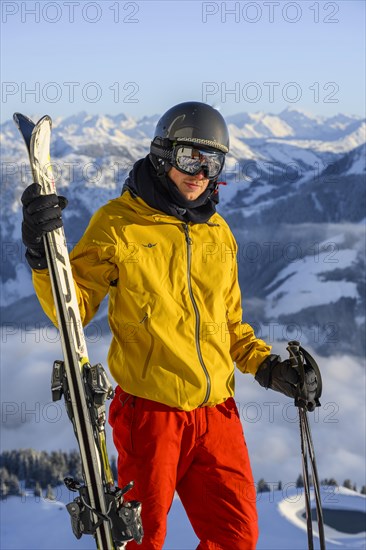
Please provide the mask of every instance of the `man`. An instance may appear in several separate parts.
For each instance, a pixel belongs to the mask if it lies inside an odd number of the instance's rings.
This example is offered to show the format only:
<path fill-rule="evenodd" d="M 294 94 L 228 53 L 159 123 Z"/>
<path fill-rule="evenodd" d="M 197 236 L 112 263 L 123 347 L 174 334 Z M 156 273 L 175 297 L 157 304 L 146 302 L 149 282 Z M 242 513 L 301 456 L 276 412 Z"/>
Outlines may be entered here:
<path fill-rule="evenodd" d="M 260 384 L 294 397 L 299 376 L 289 363 L 270 353 L 270 346 L 256 337 L 252 328 L 242 321 L 241 299 L 237 273 L 236 242 L 226 222 L 216 211 L 218 182 L 229 148 L 229 136 L 225 121 L 218 111 L 203 103 L 187 102 L 175 106 L 166 112 L 158 122 L 149 155 L 135 164 L 123 188 L 122 196 L 108 203 L 96 212 L 82 238 L 70 255 L 80 310 L 84 325 L 91 320 L 104 296 L 109 292 L 109 320 L 113 338 L 109 354 L 109 368 L 118 385 L 110 410 L 110 421 L 118 454 L 118 482 L 121 487 L 133 479 L 136 484 L 130 496 L 142 502 L 142 517 L 145 534 L 141 550 L 162 549 L 166 533 L 166 519 L 176 490 L 200 541 L 199 550 L 249 550 L 255 548 L 258 534 L 254 484 L 242 428 L 234 399 L 234 362 L 240 371 L 254 375 Z M 66 200 L 55 196 L 39 197 L 39 188 L 33 184 L 23 193 L 24 219 L 22 232 L 37 294 L 45 311 L 52 320 L 56 320 L 42 238 L 44 233 L 62 225 L 61 212 Z M 316 380 L 308 390 L 315 392 Z"/>

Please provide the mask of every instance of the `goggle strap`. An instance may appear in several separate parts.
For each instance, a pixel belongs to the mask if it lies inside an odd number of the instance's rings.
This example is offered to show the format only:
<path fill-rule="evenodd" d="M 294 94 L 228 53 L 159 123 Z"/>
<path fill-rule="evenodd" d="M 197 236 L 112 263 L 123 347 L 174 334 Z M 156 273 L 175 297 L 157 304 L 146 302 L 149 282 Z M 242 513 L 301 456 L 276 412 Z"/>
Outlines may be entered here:
<path fill-rule="evenodd" d="M 217 142 L 209 140 L 197 138 L 175 138 L 177 143 L 182 142 L 188 143 L 197 144 L 210 147 L 218 150 L 226 154 L 229 150 L 227 147 Z"/>
<path fill-rule="evenodd" d="M 171 158 L 172 151 L 161 146 L 157 145 L 153 142 L 152 141 L 150 148 L 150 152 L 155 155 L 160 157 L 166 160 L 170 160 Z"/>

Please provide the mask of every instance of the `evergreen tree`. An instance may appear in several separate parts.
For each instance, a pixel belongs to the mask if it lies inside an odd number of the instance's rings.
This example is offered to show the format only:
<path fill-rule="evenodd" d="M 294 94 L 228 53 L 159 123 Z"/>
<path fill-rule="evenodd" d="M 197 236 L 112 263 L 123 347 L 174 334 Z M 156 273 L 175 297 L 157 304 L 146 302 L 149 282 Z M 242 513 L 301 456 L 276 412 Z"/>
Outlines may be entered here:
<path fill-rule="evenodd" d="M 42 497 L 42 489 L 40 483 L 37 481 L 35 484 L 34 490 L 33 493 L 36 498 L 38 498 Z"/>
<path fill-rule="evenodd" d="M 352 483 L 350 479 L 345 479 L 343 483 L 343 487 L 347 488 L 348 489 L 352 490 Z"/>
<path fill-rule="evenodd" d="M 258 493 L 269 492 L 270 490 L 270 488 L 268 484 L 267 484 L 263 478 L 261 478 L 258 483 L 257 487 L 257 491 Z"/>
<path fill-rule="evenodd" d="M 300 473 L 299 475 L 296 482 L 296 488 L 303 488 L 304 486 L 304 482 L 303 477 Z"/>
<path fill-rule="evenodd" d="M 19 485 L 19 480 L 28 488 L 35 488 L 37 481 L 41 488 L 46 489 L 48 484 L 54 487 L 63 483 L 64 477 L 69 476 L 73 477 L 77 480 L 82 480 L 81 462 L 79 452 L 75 450 L 69 453 L 58 451 L 49 452 L 30 449 L 20 449 L 22 450 L 3 451 L 0 455 L 0 485 L 4 495 L 9 488 L 9 482 L 13 493 Z M 10 479 L 11 475 L 16 476 Z"/>
<path fill-rule="evenodd" d="M 48 481 L 54 486 L 58 485 L 63 483 L 64 474 L 67 470 L 67 462 L 65 458 L 65 454 L 60 451 L 58 452 L 52 452 L 50 458 L 50 475 Z"/>
<path fill-rule="evenodd" d="M 52 488 L 50 484 L 48 484 L 47 487 L 45 498 L 49 500 L 55 500 L 56 498 Z"/>
<path fill-rule="evenodd" d="M 9 474 L 7 469 L 1 466 L 0 471 L 0 497 L 1 499 L 5 499 L 7 497 L 8 493 L 8 486 Z"/>
<path fill-rule="evenodd" d="M 80 456 L 78 451 L 74 450 L 69 453 L 67 461 L 67 475 L 77 480 L 82 480 L 81 463 Z"/>
<path fill-rule="evenodd" d="M 8 493 L 8 488 L 4 481 L 0 481 L 0 499 L 2 500 L 6 498 Z"/>
<path fill-rule="evenodd" d="M 363 485 L 360 492 L 361 494 L 366 495 L 366 485 Z"/>
<path fill-rule="evenodd" d="M 8 483 L 7 481 L 8 493 L 6 493 L 10 496 L 12 495 L 17 496 L 21 494 L 19 481 L 16 475 L 15 474 L 11 474 L 10 473 Z"/>
<path fill-rule="evenodd" d="M 320 484 L 326 486 L 338 486 L 338 485 L 337 481 L 333 478 L 326 478 L 322 480 L 321 480 Z"/>

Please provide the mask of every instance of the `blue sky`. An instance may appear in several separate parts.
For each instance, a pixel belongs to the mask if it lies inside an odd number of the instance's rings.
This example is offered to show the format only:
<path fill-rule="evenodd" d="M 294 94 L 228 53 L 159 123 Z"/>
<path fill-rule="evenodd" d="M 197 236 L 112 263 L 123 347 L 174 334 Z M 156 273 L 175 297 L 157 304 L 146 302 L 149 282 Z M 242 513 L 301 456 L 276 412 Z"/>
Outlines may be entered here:
<path fill-rule="evenodd" d="M 84 110 L 90 113 L 111 114 L 123 113 L 138 117 L 162 112 L 175 103 L 191 99 L 204 101 L 220 107 L 222 114 L 262 111 L 278 113 L 287 107 L 300 108 L 315 114 L 331 115 L 339 113 L 365 115 L 365 3 L 361 1 L 272 1 L 234 2 L 168 1 L 47 1 L 21 2 L 4 0 L 1 4 L 2 37 L 1 41 L 2 121 L 9 119 L 16 110 L 29 114 L 49 114 L 53 117 L 69 115 Z"/>

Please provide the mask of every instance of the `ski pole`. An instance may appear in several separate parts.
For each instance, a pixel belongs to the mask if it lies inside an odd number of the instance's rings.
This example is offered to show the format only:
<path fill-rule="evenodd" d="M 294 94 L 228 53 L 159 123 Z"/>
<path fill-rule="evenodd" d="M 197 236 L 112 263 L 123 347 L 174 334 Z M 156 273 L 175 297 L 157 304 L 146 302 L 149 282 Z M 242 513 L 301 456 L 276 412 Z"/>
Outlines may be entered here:
<path fill-rule="evenodd" d="M 314 550 L 310 489 L 310 480 L 308 466 L 308 458 L 309 456 L 312 473 L 317 516 L 318 530 L 321 550 L 326 550 L 325 542 L 324 527 L 319 482 L 314 447 L 312 439 L 310 427 L 307 415 L 307 410 L 312 411 L 321 404 L 319 400 L 322 390 L 322 383 L 321 374 L 318 366 L 313 357 L 305 350 L 300 345 L 299 341 L 289 341 L 287 349 L 289 351 L 291 363 L 293 367 L 298 369 L 299 377 L 298 394 L 295 399 L 295 406 L 298 407 L 299 415 L 300 436 L 305 500 L 306 517 L 307 523 L 308 546 L 309 550 Z M 317 390 L 313 402 L 309 400 L 308 390 L 306 385 L 305 372 L 305 367 L 309 367 L 313 369 L 317 378 Z"/>
<path fill-rule="evenodd" d="M 321 504 L 320 487 L 315 456 L 314 448 L 309 424 L 307 415 L 305 411 L 301 411 L 304 415 L 304 423 L 305 431 L 311 464 L 316 505 L 320 544 L 322 550 L 325 549 L 325 543 L 324 526 L 322 506 Z"/>
<path fill-rule="evenodd" d="M 304 490 L 305 500 L 306 516 L 307 526 L 308 546 L 309 550 L 313 550 L 313 536 L 312 519 L 310 497 L 310 481 L 308 467 L 307 452 L 307 448 L 305 436 L 304 417 L 302 409 L 299 409 L 300 442 L 301 442 L 302 467 L 303 473 Z"/>

